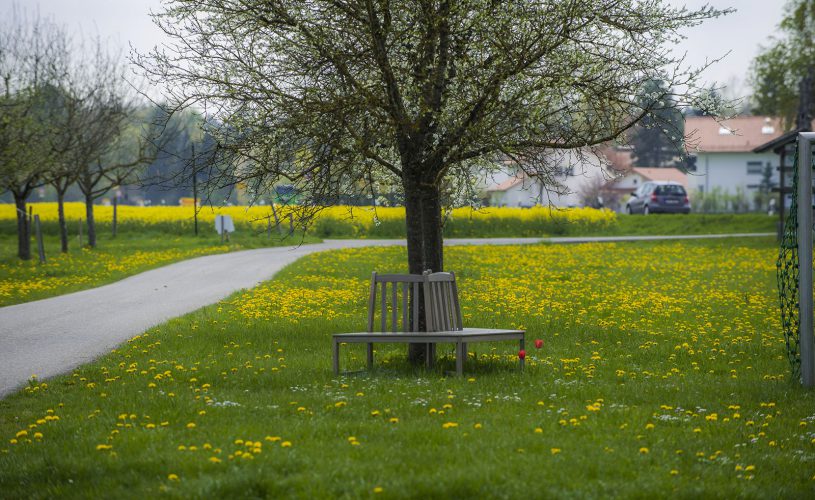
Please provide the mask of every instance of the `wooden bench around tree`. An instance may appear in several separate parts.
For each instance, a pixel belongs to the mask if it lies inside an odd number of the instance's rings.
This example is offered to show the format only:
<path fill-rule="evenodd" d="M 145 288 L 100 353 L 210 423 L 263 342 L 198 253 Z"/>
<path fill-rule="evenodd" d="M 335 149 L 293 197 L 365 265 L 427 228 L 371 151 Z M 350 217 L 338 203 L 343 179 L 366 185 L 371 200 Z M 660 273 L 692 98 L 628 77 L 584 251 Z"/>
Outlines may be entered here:
<path fill-rule="evenodd" d="M 427 367 L 433 367 L 436 343 L 455 343 L 456 375 L 463 375 L 463 362 L 467 356 L 467 343 L 488 341 L 519 340 L 519 349 L 524 350 L 526 331 L 482 328 L 464 328 L 454 273 L 434 273 L 426 272 L 422 275 L 400 274 L 389 274 L 379 275 L 374 271 L 371 281 L 368 308 L 368 330 L 364 332 L 337 334 L 333 335 L 333 368 L 335 375 L 340 373 L 339 359 L 340 347 L 343 343 L 367 343 L 367 369 L 373 368 L 373 343 L 427 343 Z M 420 322 L 419 291 L 421 286 L 423 291 L 426 331 L 418 331 Z M 375 317 L 379 309 L 379 329 L 375 330 Z M 524 364 L 523 358 L 519 358 L 521 371 Z"/>

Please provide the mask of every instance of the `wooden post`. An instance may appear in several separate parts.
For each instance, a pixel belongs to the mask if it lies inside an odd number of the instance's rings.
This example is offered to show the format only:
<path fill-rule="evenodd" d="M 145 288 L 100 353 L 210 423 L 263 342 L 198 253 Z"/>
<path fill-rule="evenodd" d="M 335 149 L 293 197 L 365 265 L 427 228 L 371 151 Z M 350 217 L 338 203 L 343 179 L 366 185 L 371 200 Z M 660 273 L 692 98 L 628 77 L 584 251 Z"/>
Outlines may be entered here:
<path fill-rule="evenodd" d="M 195 152 L 194 143 L 191 146 L 192 175 L 192 181 L 194 204 L 194 233 L 197 237 L 199 233 L 198 220 L 198 202 L 197 179 L 197 173 L 195 159 Z"/>
<path fill-rule="evenodd" d="M 40 263 L 42 264 L 46 263 L 46 258 L 40 220 L 39 215 L 35 215 L 34 218 L 35 231 L 38 249 Z"/>
<path fill-rule="evenodd" d="M 274 201 L 271 204 L 272 212 L 275 222 L 275 226 L 277 227 L 278 231 L 281 235 L 283 234 L 283 230 L 280 224 L 280 220 L 277 212 L 276 209 Z"/>
<path fill-rule="evenodd" d="M 220 226 L 221 244 L 223 245 L 224 243 L 225 234 L 224 226 L 225 228 L 224 220 L 224 216 L 219 214 L 218 218 Z"/>
<path fill-rule="evenodd" d="M 33 206 L 29 205 L 28 222 L 26 229 L 26 236 L 29 240 L 29 242 L 32 235 L 33 219 Z"/>
<path fill-rule="evenodd" d="M 118 198 L 118 194 L 116 190 L 114 190 L 113 197 L 113 207 L 112 230 L 112 236 L 115 238 L 117 234 L 117 214 Z"/>

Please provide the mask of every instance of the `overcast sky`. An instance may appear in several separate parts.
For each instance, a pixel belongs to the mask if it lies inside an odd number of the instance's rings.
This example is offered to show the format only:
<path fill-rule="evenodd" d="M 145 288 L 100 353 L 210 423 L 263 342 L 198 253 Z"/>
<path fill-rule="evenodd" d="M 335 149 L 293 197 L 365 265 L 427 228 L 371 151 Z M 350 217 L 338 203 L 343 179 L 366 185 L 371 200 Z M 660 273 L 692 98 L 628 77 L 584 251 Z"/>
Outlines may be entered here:
<path fill-rule="evenodd" d="M 687 52 L 687 62 L 695 66 L 703 64 L 706 59 L 714 59 L 730 52 L 726 58 L 707 71 L 704 75 L 706 81 L 734 85 L 733 91 L 743 93 L 748 90 L 744 87 L 748 68 L 760 45 L 765 44 L 774 33 L 782 16 L 783 0 L 668 0 L 671 4 L 696 8 L 706 3 L 718 8 L 734 7 L 738 12 L 706 23 L 686 32 L 688 38 L 676 50 L 681 53 Z M 52 16 L 72 30 L 81 30 L 86 33 L 98 34 L 119 44 L 126 50 L 130 43 L 141 52 L 145 52 L 162 41 L 162 35 L 149 18 L 149 12 L 161 10 L 161 0 L 16 0 L 17 4 L 29 8 L 39 8 L 41 14 Z M 5 16 L 15 0 L 0 0 L 0 16 Z"/>

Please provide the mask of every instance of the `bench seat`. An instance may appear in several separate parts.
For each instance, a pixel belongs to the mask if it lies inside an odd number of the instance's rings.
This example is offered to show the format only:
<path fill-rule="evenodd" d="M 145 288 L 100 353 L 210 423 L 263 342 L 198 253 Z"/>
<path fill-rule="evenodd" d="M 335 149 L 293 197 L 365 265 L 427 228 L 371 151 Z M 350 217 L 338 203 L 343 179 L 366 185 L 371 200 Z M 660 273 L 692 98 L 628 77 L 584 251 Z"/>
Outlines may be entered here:
<path fill-rule="evenodd" d="M 525 340 L 525 330 L 490 329 L 484 328 L 464 328 L 460 330 L 425 332 L 360 332 L 337 334 L 333 335 L 333 350 L 334 370 L 335 374 L 339 374 L 339 346 L 344 343 L 425 343 L 432 344 L 449 342 L 456 344 L 456 375 L 463 376 L 463 362 L 466 357 L 467 343 L 506 340 L 519 340 L 519 349 L 524 350 Z M 523 370 L 524 360 L 520 358 L 520 369 Z"/>

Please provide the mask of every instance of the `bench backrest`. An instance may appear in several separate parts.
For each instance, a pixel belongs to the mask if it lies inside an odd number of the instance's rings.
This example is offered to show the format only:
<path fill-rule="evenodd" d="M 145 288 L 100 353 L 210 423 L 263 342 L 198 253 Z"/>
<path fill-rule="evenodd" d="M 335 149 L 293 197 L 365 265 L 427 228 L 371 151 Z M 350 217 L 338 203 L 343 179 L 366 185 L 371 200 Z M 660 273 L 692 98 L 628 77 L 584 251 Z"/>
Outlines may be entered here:
<path fill-rule="evenodd" d="M 419 291 L 421 286 L 424 297 L 425 319 L 427 331 L 447 331 L 463 329 L 462 315 L 458 295 L 455 274 L 442 272 L 434 273 L 427 271 L 421 275 L 405 274 L 382 274 L 372 273 L 368 309 L 368 331 L 396 332 L 419 332 Z M 378 309 L 379 321 L 375 321 Z"/>
<path fill-rule="evenodd" d="M 419 288 L 424 282 L 424 275 L 400 274 L 378 274 L 373 271 L 370 288 L 368 314 L 368 331 L 395 332 L 403 332 L 418 331 L 419 323 Z M 375 313 L 378 308 L 380 312 L 379 328 L 375 329 Z M 379 292 L 379 300 L 376 299 Z"/>
<path fill-rule="evenodd" d="M 423 275 L 424 279 L 424 295 L 427 326 L 427 331 L 440 331 L 463 330 L 462 316 L 454 272 L 443 272 L 431 273 L 426 271 Z"/>

